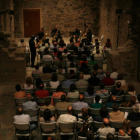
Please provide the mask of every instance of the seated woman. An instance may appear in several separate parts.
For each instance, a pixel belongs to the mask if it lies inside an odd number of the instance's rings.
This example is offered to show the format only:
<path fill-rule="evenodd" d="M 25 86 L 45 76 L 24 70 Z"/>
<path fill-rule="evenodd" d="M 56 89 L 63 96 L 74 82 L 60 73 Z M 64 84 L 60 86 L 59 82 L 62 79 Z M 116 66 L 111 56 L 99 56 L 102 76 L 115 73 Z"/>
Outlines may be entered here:
<path fill-rule="evenodd" d="M 26 80 L 26 82 L 23 86 L 24 89 L 33 89 L 34 88 L 31 77 L 27 77 Z"/>
<path fill-rule="evenodd" d="M 121 130 L 120 128 L 118 135 L 123 136 L 130 136 L 132 131 L 131 127 L 130 129 L 130 124 L 129 120 L 124 120 L 123 122 L 123 126 Z"/>
<path fill-rule="evenodd" d="M 106 106 L 103 106 L 100 110 L 100 115 L 99 116 L 95 116 L 94 120 L 99 122 L 103 122 L 104 117 L 105 118 L 109 118 L 108 110 Z"/>
<path fill-rule="evenodd" d="M 112 45 L 111 44 L 110 39 L 107 39 L 107 42 L 105 44 L 104 49 L 112 49 Z"/>
<path fill-rule="evenodd" d="M 59 86 L 60 82 L 58 81 L 58 77 L 56 73 L 55 72 L 52 76 L 50 83 L 49 83 L 51 88 L 57 88 Z"/>
<path fill-rule="evenodd" d="M 83 72 L 84 76 L 83 74 L 84 77 L 82 78 L 85 80 L 87 80 L 92 77 L 91 76 L 89 73 L 89 70 L 87 69 L 86 68 Z"/>
<path fill-rule="evenodd" d="M 62 52 L 63 57 L 64 56 L 68 56 L 66 55 L 70 54 L 65 47 L 63 54 Z"/>
<path fill-rule="evenodd" d="M 88 65 L 87 57 L 85 56 L 83 56 L 82 59 L 83 60 L 79 62 L 79 65 L 83 65 L 81 64 L 84 63 Z"/>
<path fill-rule="evenodd" d="M 96 93 L 94 93 L 94 87 L 93 86 L 89 86 L 87 89 L 87 92 L 84 93 L 84 97 L 94 97 Z"/>
<path fill-rule="evenodd" d="M 100 109 L 102 107 L 102 103 L 99 103 L 100 99 L 100 97 L 101 96 L 97 95 L 95 97 L 95 103 L 91 104 L 91 108 L 98 109 Z"/>
<path fill-rule="evenodd" d="M 70 87 L 70 91 L 68 92 L 67 97 L 76 98 L 80 97 L 79 96 L 79 92 L 76 87 L 75 84 L 71 84 Z"/>
<path fill-rule="evenodd" d="M 67 47 L 63 47 L 66 46 L 66 45 L 62 37 L 59 42 L 60 43 L 58 43 L 61 48 L 59 48 L 59 51 L 65 51 L 63 50 Z"/>
<path fill-rule="evenodd" d="M 98 63 L 94 60 L 94 55 L 91 56 L 91 62 L 90 60 L 88 64 L 90 65 L 94 65 Z"/>
<path fill-rule="evenodd" d="M 41 83 L 43 83 L 43 81 L 39 78 L 37 78 L 36 81 L 36 88 L 39 89 Z M 46 83 L 44 83 L 44 88 L 46 88 Z"/>
<path fill-rule="evenodd" d="M 136 91 L 133 85 L 132 84 L 128 84 L 128 86 L 127 93 L 133 96 L 137 95 L 136 94 Z"/>
<path fill-rule="evenodd" d="M 41 110 L 50 109 L 51 110 L 56 108 L 52 105 L 51 104 L 51 99 L 50 98 L 46 98 L 45 101 L 45 106 L 44 104 L 41 108 Z"/>
<path fill-rule="evenodd" d="M 54 51 L 53 55 L 56 56 L 57 56 L 58 53 L 57 48 L 54 48 L 53 51 Z"/>

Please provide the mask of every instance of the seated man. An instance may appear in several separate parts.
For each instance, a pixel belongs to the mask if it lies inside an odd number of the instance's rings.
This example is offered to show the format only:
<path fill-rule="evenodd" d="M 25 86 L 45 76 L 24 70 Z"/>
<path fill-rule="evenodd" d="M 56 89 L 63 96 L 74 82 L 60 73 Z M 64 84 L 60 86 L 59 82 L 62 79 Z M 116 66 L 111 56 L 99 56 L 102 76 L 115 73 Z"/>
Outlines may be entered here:
<path fill-rule="evenodd" d="M 110 75 L 111 78 L 113 79 L 117 79 L 117 77 L 119 73 L 117 72 L 117 68 L 114 67 L 112 70 L 113 71 Z"/>
<path fill-rule="evenodd" d="M 101 96 L 97 95 L 95 97 L 95 103 L 91 104 L 91 108 L 98 109 L 100 109 L 102 107 L 102 103 L 99 103 L 100 99 L 100 97 Z"/>
<path fill-rule="evenodd" d="M 79 80 L 76 82 L 75 83 L 76 87 L 79 88 L 84 88 L 88 87 L 88 82 L 83 79 L 83 74 L 81 72 L 79 75 Z"/>
<path fill-rule="evenodd" d="M 84 102 L 83 103 L 84 97 L 81 93 L 79 96 L 79 101 L 74 103 L 73 106 L 74 109 L 78 109 L 79 110 L 83 108 L 83 107 L 88 108 L 89 108 L 88 104 Z"/>
<path fill-rule="evenodd" d="M 114 81 L 111 77 L 110 79 L 110 72 L 107 72 L 106 75 L 106 77 L 102 79 L 102 83 L 103 81 L 105 84 L 105 86 L 109 86 L 114 85 Z"/>
<path fill-rule="evenodd" d="M 110 121 L 117 122 L 123 122 L 125 119 L 124 112 L 121 112 L 119 109 L 117 104 L 113 104 L 112 109 L 113 107 L 113 111 L 109 113 L 109 117 Z"/>
<path fill-rule="evenodd" d="M 25 91 L 21 91 L 21 87 L 18 83 L 15 87 L 15 88 L 17 92 L 15 94 L 14 92 L 14 97 L 17 98 L 25 98 L 26 96 L 26 95 Z"/>
<path fill-rule="evenodd" d="M 116 86 L 111 92 L 113 93 L 111 95 L 117 96 L 124 95 L 124 90 L 121 90 L 121 82 L 117 82 L 116 85 Z"/>
<path fill-rule="evenodd" d="M 110 133 L 114 135 L 115 133 L 115 129 L 110 127 L 110 122 L 108 118 L 104 118 L 103 121 L 103 127 L 98 129 L 97 132 L 99 135 L 100 136 L 108 136 L 106 135 Z"/>
<path fill-rule="evenodd" d="M 53 57 L 50 55 L 48 50 L 43 51 L 45 52 L 45 55 L 43 55 L 42 60 L 43 61 L 49 61 L 53 62 Z"/>
<path fill-rule="evenodd" d="M 120 104 L 116 102 L 116 97 L 115 96 L 111 96 L 111 102 L 107 102 L 106 105 L 106 107 L 111 108 L 112 108 L 112 107 L 114 103 L 118 105 L 119 108 L 120 106 Z"/>
<path fill-rule="evenodd" d="M 68 109 L 66 108 L 72 104 L 70 102 L 66 102 L 66 96 L 65 95 L 61 95 L 61 102 L 56 103 L 55 107 L 62 110 Z"/>
<path fill-rule="evenodd" d="M 39 70 L 39 65 L 35 65 L 35 70 L 32 71 L 32 74 L 41 74 L 43 72 Z"/>
<path fill-rule="evenodd" d="M 70 80 L 70 75 L 68 74 L 66 74 L 66 81 L 63 81 L 62 83 L 62 87 L 66 87 L 69 88 L 71 84 L 74 84 L 74 82 Z"/>
<path fill-rule="evenodd" d="M 99 85 L 100 85 L 100 90 L 96 91 L 96 95 L 105 96 L 109 95 L 108 89 L 107 91 L 105 88 L 105 84 L 101 81 Z"/>
<path fill-rule="evenodd" d="M 93 72 L 93 73 L 92 77 L 88 79 L 89 86 L 90 85 L 95 86 L 99 86 L 100 82 L 100 79 L 96 77 L 97 73 L 98 72 Z"/>
<path fill-rule="evenodd" d="M 17 123 L 22 123 L 20 124 L 25 123 L 30 123 L 31 119 L 29 115 L 27 114 L 23 114 L 23 110 L 22 107 L 18 107 L 17 109 L 17 113 L 15 114 L 18 114 L 14 116 L 14 122 Z M 35 124 L 31 124 L 30 126 L 30 130 L 20 130 L 16 129 L 16 132 L 22 134 L 30 133 L 28 132 L 31 131 L 35 129 L 36 127 L 36 125 Z"/>

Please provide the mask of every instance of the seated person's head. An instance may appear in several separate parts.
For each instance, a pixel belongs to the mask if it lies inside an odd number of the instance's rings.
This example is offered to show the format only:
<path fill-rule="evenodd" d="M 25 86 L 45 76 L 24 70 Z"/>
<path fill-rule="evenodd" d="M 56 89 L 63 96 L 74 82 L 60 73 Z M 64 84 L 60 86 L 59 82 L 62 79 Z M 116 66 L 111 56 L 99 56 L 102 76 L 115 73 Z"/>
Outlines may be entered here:
<path fill-rule="evenodd" d="M 118 105 L 115 103 L 114 103 L 112 107 L 114 112 L 117 112 L 119 109 Z"/>
<path fill-rule="evenodd" d="M 110 77 L 110 72 L 106 72 L 106 77 Z"/>
<path fill-rule="evenodd" d="M 116 97 L 114 96 L 112 96 L 111 99 L 113 102 L 116 102 Z"/>
<path fill-rule="evenodd" d="M 21 39 L 20 42 L 23 43 L 24 41 L 24 39 Z"/>
<path fill-rule="evenodd" d="M 131 96 L 130 99 L 130 104 L 133 106 L 136 102 L 136 97 L 135 96 Z"/>
<path fill-rule="evenodd" d="M 60 61 L 63 61 L 63 57 L 62 54 L 59 58 Z"/>
<path fill-rule="evenodd" d="M 57 53 L 57 51 L 58 53 L 57 48 L 55 48 L 53 49 L 54 53 Z"/>
<path fill-rule="evenodd" d="M 96 50 L 96 54 L 100 54 L 100 50 Z"/>
<path fill-rule="evenodd" d="M 44 84 L 42 83 L 40 83 L 39 88 L 40 90 L 44 89 Z"/>
<path fill-rule="evenodd" d="M 45 104 L 46 106 L 50 105 L 51 101 L 51 99 L 50 98 L 46 98 L 45 100 Z"/>
<path fill-rule="evenodd" d="M 97 72 L 95 70 L 93 73 L 93 77 L 96 77 L 97 76 Z"/>
<path fill-rule="evenodd" d="M 70 64 L 70 68 L 71 66 L 72 68 L 75 67 L 75 63 L 73 62 L 71 62 Z"/>
<path fill-rule="evenodd" d="M 61 95 L 61 101 L 64 102 L 66 101 L 66 96 L 65 95 Z"/>
<path fill-rule="evenodd" d="M 98 95 L 96 95 L 95 98 L 96 103 L 99 103 L 100 99 L 100 96 Z"/>
<path fill-rule="evenodd" d="M 45 121 L 50 121 L 50 119 L 52 116 L 51 117 L 51 113 L 50 109 L 45 109 L 44 112 L 43 117 Z"/>
<path fill-rule="evenodd" d="M 90 129 L 87 133 L 87 140 L 93 140 L 94 139 L 94 135 L 92 131 Z"/>
<path fill-rule="evenodd" d="M 39 78 L 37 78 L 36 81 L 36 88 L 38 88 L 39 90 L 40 83 L 43 83 L 41 79 Z"/>
<path fill-rule="evenodd" d="M 91 61 L 94 61 L 94 55 L 91 55 L 90 59 L 91 57 Z"/>
<path fill-rule="evenodd" d="M 97 43 L 96 46 L 96 53 L 97 51 L 98 49 L 99 51 L 99 45 L 98 44 L 100 43 Z"/>
<path fill-rule="evenodd" d="M 117 72 L 117 68 L 115 66 L 112 70 L 113 72 Z"/>
<path fill-rule="evenodd" d="M 95 43 L 99 42 L 98 41 L 98 39 L 95 39 Z"/>
<path fill-rule="evenodd" d="M 133 112 L 138 113 L 140 113 L 139 106 L 138 104 L 137 104 L 133 106 Z"/>
<path fill-rule="evenodd" d="M 52 78 L 51 76 L 51 81 L 56 82 L 58 79 L 58 77 L 56 73 L 53 73 Z"/>
<path fill-rule="evenodd" d="M 112 133 L 108 133 L 107 136 L 107 140 L 114 140 L 114 135 Z"/>
<path fill-rule="evenodd" d="M 70 70 L 70 76 L 73 76 L 75 72 L 73 71 L 75 70 Z"/>
<path fill-rule="evenodd" d="M 105 87 L 105 83 L 101 81 L 100 84 L 100 89 L 104 89 Z"/>
<path fill-rule="evenodd" d="M 44 52 L 46 55 L 49 54 L 49 51 L 45 49 Z"/>
<path fill-rule="evenodd" d="M 84 99 L 84 98 L 83 94 L 79 94 L 79 101 L 83 101 Z"/>
<path fill-rule="evenodd" d="M 88 69 L 88 67 L 86 63 L 82 63 L 81 65 L 81 69 Z"/>
<path fill-rule="evenodd" d="M 66 75 L 66 79 L 70 79 L 70 74 L 68 72 Z"/>
<path fill-rule="evenodd" d="M 110 125 L 110 122 L 108 118 L 104 118 L 103 121 L 104 126 L 107 127 Z"/>
<path fill-rule="evenodd" d="M 35 65 L 35 69 L 38 70 L 39 70 L 39 65 Z"/>
<path fill-rule="evenodd" d="M 137 140 L 139 135 L 138 131 L 136 130 L 132 130 L 131 135 L 131 139 L 133 140 Z"/>
<path fill-rule="evenodd" d="M 128 84 L 128 88 L 127 91 L 132 92 L 136 91 L 135 90 L 134 86 L 132 84 Z"/>
<path fill-rule="evenodd" d="M 21 91 L 21 87 L 18 83 L 15 87 L 15 88 L 17 92 L 20 91 Z"/>
<path fill-rule="evenodd" d="M 103 74 L 103 70 L 102 69 L 98 69 L 97 73 L 99 74 Z"/>
<path fill-rule="evenodd" d="M 110 39 L 108 37 L 107 42 L 110 42 Z"/>
<path fill-rule="evenodd" d="M 87 53 L 88 47 L 85 46 L 84 49 L 85 53 L 86 51 Z"/>
<path fill-rule="evenodd" d="M 100 116 L 104 118 L 108 115 L 108 110 L 106 106 L 102 106 L 102 108 L 100 110 Z"/>
<path fill-rule="evenodd" d="M 26 83 L 28 86 L 32 85 L 32 81 L 31 77 L 27 77 L 26 79 Z"/>
<path fill-rule="evenodd" d="M 17 116 L 18 115 L 22 115 L 23 113 L 23 107 L 22 106 L 18 106 L 18 107 L 16 111 Z"/>
<path fill-rule="evenodd" d="M 56 92 L 61 92 L 62 91 L 62 87 L 63 86 L 59 85 L 56 90 Z"/>
<path fill-rule="evenodd" d="M 83 73 L 80 73 L 79 75 L 79 79 L 83 79 Z"/>
<path fill-rule="evenodd" d="M 89 96 L 92 96 L 94 93 L 94 86 L 88 86 L 87 91 Z"/>
<path fill-rule="evenodd" d="M 99 65 L 97 64 L 96 63 L 93 67 L 93 70 L 97 71 L 99 69 Z"/>
<path fill-rule="evenodd" d="M 57 42 L 54 42 L 54 46 L 56 47 L 57 46 Z"/>
<path fill-rule="evenodd" d="M 70 106 L 68 106 L 67 111 L 69 114 L 73 114 L 73 108 L 70 104 Z"/>
<path fill-rule="evenodd" d="M 89 73 L 88 69 L 84 69 L 83 73 L 85 74 L 89 74 Z"/>
<path fill-rule="evenodd" d="M 62 52 L 60 50 L 57 55 L 57 58 L 61 58 L 59 57 L 62 56 Z"/>
<path fill-rule="evenodd" d="M 71 55 L 70 54 L 69 60 L 71 63 L 74 59 L 75 58 Z"/>
<path fill-rule="evenodd" d="M 85 107 L 83 107 L 82 110 L 82 116 L 84 117 L 88 116 L 88 109 Z"/>
<path fill-rule="evenodd" d="M 64 53 L 68 53 L 67 49 L 64 49 Z"/>
<path fill-rule="evenodd" d="M 123 80 L 123 74 L 118 74 L 117 77 L 118 80 Z"/>
<path fill-rule="evenodd" d="M 117 82 L 116 84 L 116 88 L 120 88 L 121 86 L 121 82 Z"/>
<path fill-rule="evenodd" d="M 32 99 L 32 95 L 30 94 L 28 94 L 26 95 L 27 101 L 31 101 Z"/>
<path fill-rule="evenodd" d="M 73 92 L 77 90 L 76 86 L 74 85 L 76 84 L 71 84 L 70 87 L 70 92 Z"/>

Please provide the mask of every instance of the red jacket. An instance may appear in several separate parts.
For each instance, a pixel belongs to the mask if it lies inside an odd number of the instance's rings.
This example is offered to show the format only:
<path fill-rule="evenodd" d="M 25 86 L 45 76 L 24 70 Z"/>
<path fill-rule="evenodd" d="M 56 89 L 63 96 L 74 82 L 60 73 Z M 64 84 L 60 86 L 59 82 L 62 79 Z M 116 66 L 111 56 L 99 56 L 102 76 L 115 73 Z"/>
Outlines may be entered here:
<path fill-rule="evenodd" d="M 106 83 L 105 84 L 105 86 L 109 86 L 114 85 L 114 80 L 109 77 L 106 77 L 102 79 L 102 82 Z"/>

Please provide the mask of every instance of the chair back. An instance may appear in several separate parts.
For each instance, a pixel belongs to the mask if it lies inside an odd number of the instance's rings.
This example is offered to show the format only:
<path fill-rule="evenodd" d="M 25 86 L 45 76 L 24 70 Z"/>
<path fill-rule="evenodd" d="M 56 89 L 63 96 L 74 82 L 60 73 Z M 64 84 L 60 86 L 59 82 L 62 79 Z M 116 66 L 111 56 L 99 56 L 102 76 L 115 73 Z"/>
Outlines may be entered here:
<path fill-rule="evenodd" d="M 45 103 L 45 99 L 48 98 L 50 98 L 50 96 L 46 96 L 48 97 L 42 98 L 36 97 L 36 99 L 37 103 L 41 103 L 44 104 Z"/>
<path fill-rule="evenodd" d="M 77 90 L 81 93 L 83 93 L 87 91 L 87 88 L 77 88 Z"/>
<path fill-rule="evenodd" d="M 140 126 L 140 121 L 130 121 L 130 127 L 135 128 Z"/>
<path fill-rule="evenodd" d="M 16 129 L 22 130 L 26 130 L 30 129 L 30 124 L 28 123 L 15 123 L 14 121 L 14 125 Z"/>
<path fill-rule="evenodd" d="M 104 103 L 108 102 L 110 95 L 106 96 L 100 96 L 101 100 L 102 98 L 102 103 Z"/>
<path fill-rule="evenodd" d="M 73 109 L 74 115 L 79 116 L 77 115 L 82 114 L 82 109 L 77 110 L 79 109 Z"/>
<path fill-rule="evenodd" d="M 108 108 L 107 106 L 108 112 L 110 112 L 114 110 L 112 108 Z"/>
<path fill-rule="evenodd" d="M 111 127 L 115 128 L 116 129 L 121 129 L 123 126 L 123 122 L 113 122 L 111 121 L 110 123 Z"/>
<path fill-rule="evenodd" d="M 22 89 L 23 92 L 24 90 L 27 95 L 29 93 L 30 94 L 34 93 L 34 89 Z"/>
<path fill-rule="evenodd" d="M 78 102 L 78 98 L 74 98 L 68 97 L 68 101 L 74 103 L 74 102 Z"/>
<path fill-rule="evenodd" d="M 118 138 L 117 136 L 118 140 L 131 140 L 131 136 L 119 136 L 118 134 Z"/>
<path fill-rule="evenodd" d="M 70 79 L 71 81 L 76 82 L 78 80 L 76 79 Z"/>
<path fill-rule="evenodd" d="M 104 122 L 101 122 L 93 121 L 93 127 L 97 128 L 97 129 L 101 127 L 102 127 L 103 123 Z"/>
<path fill-rule="evenodd" d="M 99 140 L 107 140 L 106 136 L 99 136 Z"/>
<path fill-rule="evenodd" d="M 46 80 L 42 79 L 42 82 L 46 84 L 46 86 L 48 86 L 50 82 L 50 80 Z"/>
<path fill-rule="evenodd" d="M 42 61 L 43 65 L 50 64 L 51 66 L 52 62 L 53 61 Z"/>
<path fill-rule="evenodd" d="M 15 98 L 15 103 L 19 105 L 20 104 L 22 104 L 26 102 L 27 100 L 26 96 L 25 98 Z"/>
<path fill-rule="evenodd" d="M 84 97 L 84 102 L 89 103 L 87 104 L 92 104 L 94 101 L 94 97 Z"/>
<path fill-rule="evenodd" d="M 77 121 L 76 123 L 76 127 L 79 129 L 81 129 L 83 125 L 83 122 Z"/>
<path fill-rule="evenodd" d="M 105 86 L 105 89 L 109 91 L 113 90 L 114 86 L 114 85 L 110 86 Z"/>
<path fill-rule="evenodd" d="M 130 101 L 131 95 L 125 95 L 125 101 Z"/>
<path fill-rule="evenodd" d="M 40 76 L 41 75 L 37 74 L 32 73 L 32 78 L 35 79 L 39 78 Z"/>
<path fill-rule="evenodd" d="M 75 128 L 75 122 L 63 122 L 65 123 L 61 122 L 59 124 L 60 131 L 64 133 L 72 132 Z"/>
<path fill-rule="evenodd" d="M 49 88 L 49 91 L 52 95 L 55 91 L 56 93 L 56 88 Z"/>
<path fill-rule="evenodd" d="M 121 96 L 115 96 L 116 98 L 116 102 L 120 102 L 123 101 L 124 97 L 124 95 L 119 95 Z"/>
<path fill-rule="evenodd" d="M 93 115 L 98 116 L 100 113 L 100 109 L 98 109 L 90 108 L 90 114 Z"/>
<path fill-rule="evenodd" d="M 57 111 L 57 115 L 60 116 L 62 114 L 66 114 L 67 112 L 67 110 L 63 110 L 58 108 L 56 109 Z"/>
<path fill-rule="evenodd" d="M 53 98 L 54 104 L 55 104 L 59 102 L 61 102 L 61 98 L 57 98 L 55 97 Z"/>
<path fill-rule="evenodd" d="M 68 93 L 70 89 L 71 88 L 63 87 L 62 88 L 64 93 Z"/>
<path fill-rule="evenodd" d="M 55 114 L 55 109 L 51 109 L 50 112 L 51 110 L 51 115 L 54 116 Z M 40 109 L 40 115 L 43 116 L 44 110 Z"/>
<path fill-rule="evenodd" d="M 56 129 L 56 122 L 46 123 L 41 122 L 40 124 L 40 128 L 43 130 L 50 132 Z"/>
<path fill-rule="evenodd" d="M 87 138 L 86 137 L 82 137 L 78 136 L 78 140 L 87 140 Z"/>
<path fill-rule="evenodd" d="M 33 110 L 26 110 L 24 109 L 23 111 L 24 113 L 29 115 L 30 117 L 35 116 L 39 115 L 38 114 L 38 108 L 37 108 Z"/>
<path fill-rule="evenodd" d="M 120 109 L 121 111 L 130 113 L 133 112 L 133 108 L 131 107 L 120 107 Z"/>
<path fill-rule="evenodd" d="M 99 86 L 94 86 L 94 92 L 96 92 L 101 88 Z"/>

